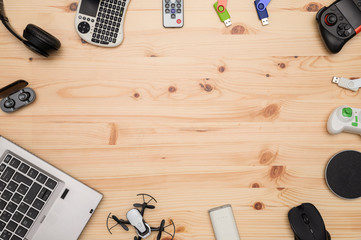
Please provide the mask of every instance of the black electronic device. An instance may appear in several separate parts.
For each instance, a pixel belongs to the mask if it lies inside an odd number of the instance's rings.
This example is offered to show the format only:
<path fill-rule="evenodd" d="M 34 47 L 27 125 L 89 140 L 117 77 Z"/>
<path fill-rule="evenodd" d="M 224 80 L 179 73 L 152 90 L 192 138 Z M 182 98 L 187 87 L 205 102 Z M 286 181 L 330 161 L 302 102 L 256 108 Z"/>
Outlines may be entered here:
<path fill-rule="evenodd" d="M 0 98 L 2 98 L 0 105 L 1 108 L 4 112 L 9 113 L 15 112 L 17 110 L 34 102 L 36 95 L 34 91 L 30 88 L 25 88 L 28 84 L 28 82 L 24 80 L 18 80 L 0 89 Z"/>
<path fill-rule="evenodd" d="M 329 233 L 326 229 L 324 222 L 321 215 L 317 209 L 313 204 L 309 203 L 304 203 L 299 206 L 293 208 L 288 212 L 288 217 L 290 224 L 295 236 L 295 240 L 331 240 L 331 237 Z"/>
<path fill-rule="evenodd" d="M 325 178 L 328 185 L 332 192 L 338 196 L 345 199 L 355 199 L 361 197 L 361 153 L 357 151 L 347 150 L 348 151 L 343 151 L 336 154 L 332 157 L 327 165 L 325 172 Z"/>
<path fill-rule="evenodd" d="M 156 199 L 151 196 L 147 194 L 139 194 L 136 196 L 141 196 L 144 203 L 136 203 L 132 206 L 135 207 L 126 213 L 127 220 L 120 219 L 116 216 L 109 213 L 106 223 L 107 228 L 110 234 L 112 234 L 111 230 L 115 227 L 119 225 L 126 231 L 130 231 L 127 225 L 132 225 L 135 229 L 137 234 L 134 238 L 134 240 L 139 240 L 144 239 L 150 236 L 152 232 L 157 231 L 158 233 L 156 240 L 160 240 L 164 232 L 171 237 L 169 240 L 173 240 L 175 235 L 175 226 L 174 222 L 170 219 L 167 225 L 164 219 L 161 222 L 159 227 L 152 227 L 147 224 L 144 219 L 144 215 L 145 209 L 154 209 L 155 206 L 149 204 L 153 201 L 157 203 Z M 110 220 L 115 222 L 116 224 L 109 228 L 109 222 Z M 174 232 L 168 232 L 167 228 Z"/>
<path fill-rule="evenodd" d="M 324 7 L 317 13 L 316 17 L 317 23 L 318 21 L 320 31 L 324 41 L 329 50 L 333 53 L 337 53 L 341 50 L 344 45 L 348 41 L 361 31 L 361 0 L 337 0 L 332 4 L 328 7 Z"/>
<path fill-rule="evenodd" d="M 3 0 L 0 0 L 0 19 L 9 32 L 22 42 L 32 51 L 45 57 L 48 57 L 51 52 L 56 51 L 61 47 L 61 43 L 58 39 L 42 29 L 37 26 L 32 24 L 28 24 L 23 33 L 23 38 L 18 34 L 11 25 L 6 15 Z"/>

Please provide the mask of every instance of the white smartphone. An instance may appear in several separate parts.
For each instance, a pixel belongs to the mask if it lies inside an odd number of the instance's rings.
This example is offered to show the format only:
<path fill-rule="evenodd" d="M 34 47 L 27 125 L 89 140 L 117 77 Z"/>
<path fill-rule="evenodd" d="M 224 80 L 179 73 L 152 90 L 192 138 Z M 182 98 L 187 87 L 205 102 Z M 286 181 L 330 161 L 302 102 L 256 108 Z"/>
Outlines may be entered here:
<path fill-rule="evenodd" d="M 209 210 L 209 213 L 213 228 L 216 239 L 217 240 L 240 240 L 240 238 L 235 219 L 233 213 L 231 205 L 227 204 L 229 205 L 226 205 L 215 208 Z"/>

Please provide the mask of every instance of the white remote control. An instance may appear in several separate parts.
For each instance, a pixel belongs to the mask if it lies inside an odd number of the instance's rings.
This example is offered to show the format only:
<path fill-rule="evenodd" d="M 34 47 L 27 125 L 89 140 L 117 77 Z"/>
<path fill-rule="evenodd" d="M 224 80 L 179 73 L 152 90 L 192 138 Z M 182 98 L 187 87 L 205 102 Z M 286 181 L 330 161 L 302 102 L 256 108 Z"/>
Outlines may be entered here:
<path fill-rule="evenodd" d="M 183 27 L 184 23 L 184 0 L 162 0 L 163 2 L 163 26 L 166 28 L 179 28 Z"/>
<path fill-rule="evenodd" d="M 347 132 L 352 133 L 361 134 L 361 123 L 359 122 L 361 117 L 361 109 L 353 108 L 352 108 L 345 105 L 339 107 L 333 111 L 328 120 L 327 127 L 329 133 L 332 134 L 337 134 L 343 132 Z"/>
<path fill-rule="evenodd" d="M 225 205 L 220 207 L 219 207 L 209 210 L 209 214 L 211 219 L 212 224 L 216 240 L 240 240 L 240 238 L 237 227 L 236 221 L 235 221 L 231 205 Z"/>
<path fill-rule="evenodd" d="M 130 0 L 79 0 L 78 8 L 75 20 L 75 27 L 80 37 L 87 42 L 98 46 L 107 47 L 115 47 L 121 44 L 123 40 L 123 26 L 125 13 L 129 4 Z"/>

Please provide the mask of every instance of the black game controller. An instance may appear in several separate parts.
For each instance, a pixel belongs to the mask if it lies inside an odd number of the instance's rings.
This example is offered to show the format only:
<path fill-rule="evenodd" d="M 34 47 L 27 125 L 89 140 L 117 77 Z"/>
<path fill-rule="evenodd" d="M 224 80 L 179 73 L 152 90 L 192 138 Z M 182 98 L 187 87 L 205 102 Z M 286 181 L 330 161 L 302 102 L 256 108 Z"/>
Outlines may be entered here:
<path fill-rule="evenodd" d="M 28 84 L 29 83 L 24 80 L 18 80 L 13 83 L 8 85 L 1 89 L 0 90 L 0 98 L 3 98 L 0 103 L 0 106 L 3 111 L 7 113 L 10 113 L 15 111 L 22 107 L 26 106 L 34 102 L 36 96 L 34 91 L 30 88 L 25 88 Z"/>
<path fill-rule="evenodd" d="M 317 13 L 316 18 L 318 22 L 321 34 L 325 43 L 329 50 L 333 53 L 337 53 L 341 50 L 345 43 L 361 31 L 361 0 L 338 0 L 328 7 L 324 7 Z"/>

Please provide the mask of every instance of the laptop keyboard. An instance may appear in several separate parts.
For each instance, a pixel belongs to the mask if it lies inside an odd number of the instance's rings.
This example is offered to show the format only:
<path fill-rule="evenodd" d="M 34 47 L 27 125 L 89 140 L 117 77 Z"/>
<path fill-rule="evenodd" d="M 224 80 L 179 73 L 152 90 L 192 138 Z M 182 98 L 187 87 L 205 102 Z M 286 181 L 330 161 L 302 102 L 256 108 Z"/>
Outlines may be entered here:
<path fill-rule="evenodd" d="M 31 166 L 17 158 L 9 154 L 8 154 L 1 160 L 0 171 L 0 240 L 23 240 L 40 213 L 58 183 L 53 179 L 44 173 L 31 167 Z"/>

